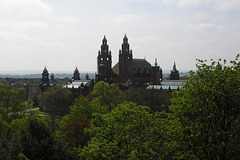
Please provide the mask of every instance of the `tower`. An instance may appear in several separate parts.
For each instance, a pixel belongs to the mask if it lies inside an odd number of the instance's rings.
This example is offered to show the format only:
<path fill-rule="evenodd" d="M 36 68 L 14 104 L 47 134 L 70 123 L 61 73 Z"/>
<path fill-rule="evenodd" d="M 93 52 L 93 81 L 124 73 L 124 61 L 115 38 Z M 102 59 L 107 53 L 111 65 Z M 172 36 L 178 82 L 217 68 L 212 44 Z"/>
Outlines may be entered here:
<path fill-rule="evenodd" d="M 77 70 L 77 66 L 76 69 L 74 71 L 73 76 L 73 80 L 80 80 L 80 74 L 78 68 Z"/>
<path fill-rule="evenodd" d="M 179 80 L 179 72 L 176 68 L 176 65 L 174 60 L 173 70 L 171 72 L 170 76 L 170 80 Z"/>
<path fill-rule="evenodd" d="M 162 67 L 161 69 L 159 65 L 158 67 L 157 58 L 155 58 L 155 62 L 153 67 L 152 65 L 152 73 L 151 71 L 152 75 L 151 74 L 153 84 L 159 84 L 162 79 Z"/>
<path fill-rule="evenodd" d="M 106 37 L 104 35 L 103 41 L 102 39 L 101 51 L 98 52 L 97 62 L 98 64 L 98 69 L 97 67 L 98 72 L 98 76 L 102 78 L 99 79 L 103 80 L 105 79 L 109 79 L 111 78 L 111 74 L 112 60 L 111 51 L 109 51 L 109 46 L 108 46 Z"/>
<path fill-rule="evenodd" d="M 130 46 L 128 42 L 128 37 L 127 39 L 126 33 L 123 39 L 122 47 L 122 51 L 120 48 L 119 53 L 119 74 L 120 80 L 123 82 L 127 82 L 125 81 L 131 80 L 133 73 L 132 75 L 133 61 L 132 54 L 132 50 L 130 50 Z"/>
<path fill-rule="evenodd" d="M 49 74 L 47 69 L 46 66 L 45 67 L 42 73 L 42 81 L 39 86 L 41 92 L 43 92 L 47 90 L 49 86 Z"/>
<path fill-rule="evenodd" d="M 48 86 L 49 82 L 49 74 L 47 68 L 46 70 L 46 65 L 45 67 L 42 74 L 42 84 L 47 84 Z"/>

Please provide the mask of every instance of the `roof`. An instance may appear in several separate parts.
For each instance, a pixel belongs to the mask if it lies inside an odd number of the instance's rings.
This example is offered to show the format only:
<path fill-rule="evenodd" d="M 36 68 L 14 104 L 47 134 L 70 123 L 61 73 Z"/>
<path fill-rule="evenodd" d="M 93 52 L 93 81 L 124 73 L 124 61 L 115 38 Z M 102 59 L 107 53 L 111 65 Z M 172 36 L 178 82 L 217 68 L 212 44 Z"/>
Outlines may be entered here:
<path fill-rule="evenodd" d="M 77 88 L 81 87 L 82 83 L 84 86 L 89 85 L 89 84 L 91 80 L 75 80 L 71 82 L 64 86 L 64 88 Z"/>
<path fill-rule="evenodd" d="M 133 73 L 137 73 L 139 71 L 141 74 L 144 70 L 144 68 L 146 72 L 150 70 L 152 66 L 151 65 L 151 64 L 144 59 L 134 59 L 132 60 L 133 64 Z M 119 61 L 112 69 L 115 73 L 119 75 Z"/>
<path fill-rule="evenodd" d="M 119 75 L 119 61 L 112 69 L 114 73 L 117 73 L 115 74 Z"/>
<path fill-rule="evenodd" d="M 139 69 L 140 74 L 141 73 L 142 73 L 144 69 L 147 71 L 151 69 L 152 65 L 151 67 L 151 64 L 144 59 L 133 59 L 133 73 L 137 73 Z"/>
<path fill-rule="evenodd" d="M 181 88 L 185 85 L 186 81 L 187 80 L 165 80 L 167 81 L 163 81 L 159 84 L 161 85 L 150 85 L 146 88 L 149 89 L 159 89 L 168 90 L 166 89 L 177 90 L 179 88 Z"/>

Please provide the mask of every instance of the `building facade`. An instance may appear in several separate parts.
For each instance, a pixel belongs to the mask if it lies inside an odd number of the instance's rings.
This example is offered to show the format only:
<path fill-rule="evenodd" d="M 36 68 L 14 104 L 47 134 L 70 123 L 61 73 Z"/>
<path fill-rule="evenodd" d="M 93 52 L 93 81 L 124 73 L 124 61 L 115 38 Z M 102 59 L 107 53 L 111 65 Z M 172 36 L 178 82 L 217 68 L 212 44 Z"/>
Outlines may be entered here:
<path fill-rule="evenodd" d="M 175 62 L 174 61 L 173 70 L 171 70 L 170 79 L 171 80 L 179 80 L 179 71 L 177 70 Z"/>
<path fill-rule="evenodd" d="M 107 82 L 125 84 L 142 85 L 146 83 L 150 84 L 159 84 L 162 78 L 162 70 L 159 65 L 158 67 L 157 60 L 156 58 L 155 61 L 155 65 L 153 66 L 148 62 L 144 59 L 139 59 L 133 58 L 133 52 L 131 48 L 130 50 L 130 44 L 128 43 L 128 39 L 126 35 L 125 35 L 123 39 L 123 42 L 119 51 L 119 60 L 117 64 L 113 67 L 112 66 L 112 58 L 111 51 L 109 51 L 109 46 L 108 46 L 106 37 L 104 36 L 103 41 L 102 39 L 101 51 L 98 52 L 97 63 L 98 69 L 96 77 L 96 81 L 101 81 L 103 80 Z"/>

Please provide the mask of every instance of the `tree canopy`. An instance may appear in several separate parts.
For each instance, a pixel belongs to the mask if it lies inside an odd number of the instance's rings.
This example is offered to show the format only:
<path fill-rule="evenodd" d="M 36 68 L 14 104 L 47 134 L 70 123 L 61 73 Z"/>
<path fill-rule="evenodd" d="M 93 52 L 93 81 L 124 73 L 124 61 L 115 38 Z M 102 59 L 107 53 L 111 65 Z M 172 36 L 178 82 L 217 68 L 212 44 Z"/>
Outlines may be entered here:
<path fill-rule="evenodd" d="M 21 117 L 23 112 L 26 108 L 26 101 L 25 103 L 26 94 L 25 89 L 21 88 L 16 91 L 15 90 L 11 88 L 11 86 L 3 84 L 0 83 L 0 129 L 1 131 L 5 130 L 8 125 L 12 119 L 15 119 Z"/>
<path fill-rule="evenodd" d="M 63 88 L 60 86 L 55 86 L 48 89 L 48 90 L 39 95 L 39 99 L 40 107 L 41 108 L 45 111 L 49 112 L 53 115 L 62 115 L 66 114 L 69 109 L 69 107 L 72 103 L 73 99 L 71 91 L 65 88 Z"/>
<path fill-rule="evenodd" d="M 229 159 L 240 159 L 240 126 L 239 124 L 240 118 L 240 65 L 237 55 L 236 61 L 232 61 L 230 66 L 226 66 L 226 60 L 222 65 L 220 59 L 218 63 L 214 61 L 209 65 L 206 64 L 206 61 L 198 60 L 197 68 L 198 68 L 196 73 L 192 72 L 192 76 L 189 79 L 184 88 L 177 92 L 176 91 L 174 97 L 172 100 L 173 105 L 169 107 L 172 113 L 169 117 L 175 122 L 172 128 L 169 129 L 176 131 L 174 134 L 178 138 L 175 144 L 181 152 L 181 156 L 186 159 L 220 159 L 224 160 Z M 172 134 L 171 138 L 173 138 Z"/>
<path fill-rule="evenodd" d="M 80 150 L 80 156 L 87 159 L 137 159 L 152 158 L 154 159 L 158 157 L 158 153 L 160 153 L 158 150 L 160 144 L 159 140 L 161 135 L 156 134 L 158 122 L 158 117 L 150 113 L 148 107 L 138 106 L 133 103 L 126 103 L 124 104 L 120 104 L 110 112 L 106 114 L 98 115 L 93 119 L 92 125 L 89 131 L 93 137 L 86 147 Z"/>

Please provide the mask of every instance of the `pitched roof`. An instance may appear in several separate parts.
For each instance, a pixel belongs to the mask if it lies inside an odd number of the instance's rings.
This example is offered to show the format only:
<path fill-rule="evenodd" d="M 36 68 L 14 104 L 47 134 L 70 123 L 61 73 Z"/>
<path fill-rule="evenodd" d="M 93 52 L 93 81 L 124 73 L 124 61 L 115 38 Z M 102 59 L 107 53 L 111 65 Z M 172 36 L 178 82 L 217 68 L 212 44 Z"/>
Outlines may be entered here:
<path fill-rule="evenodd" d="M 151 64 L 144 59 L 134 59 L 132 60 L 133 64 L 133 73 L 137 73 L 138 70 L 141 74 L 145 69 L 147 71 L 151 69 L 152 65 L 151 67 Z M 119 74 L 119 61 L 112 69 L 118 76 Z"/>

